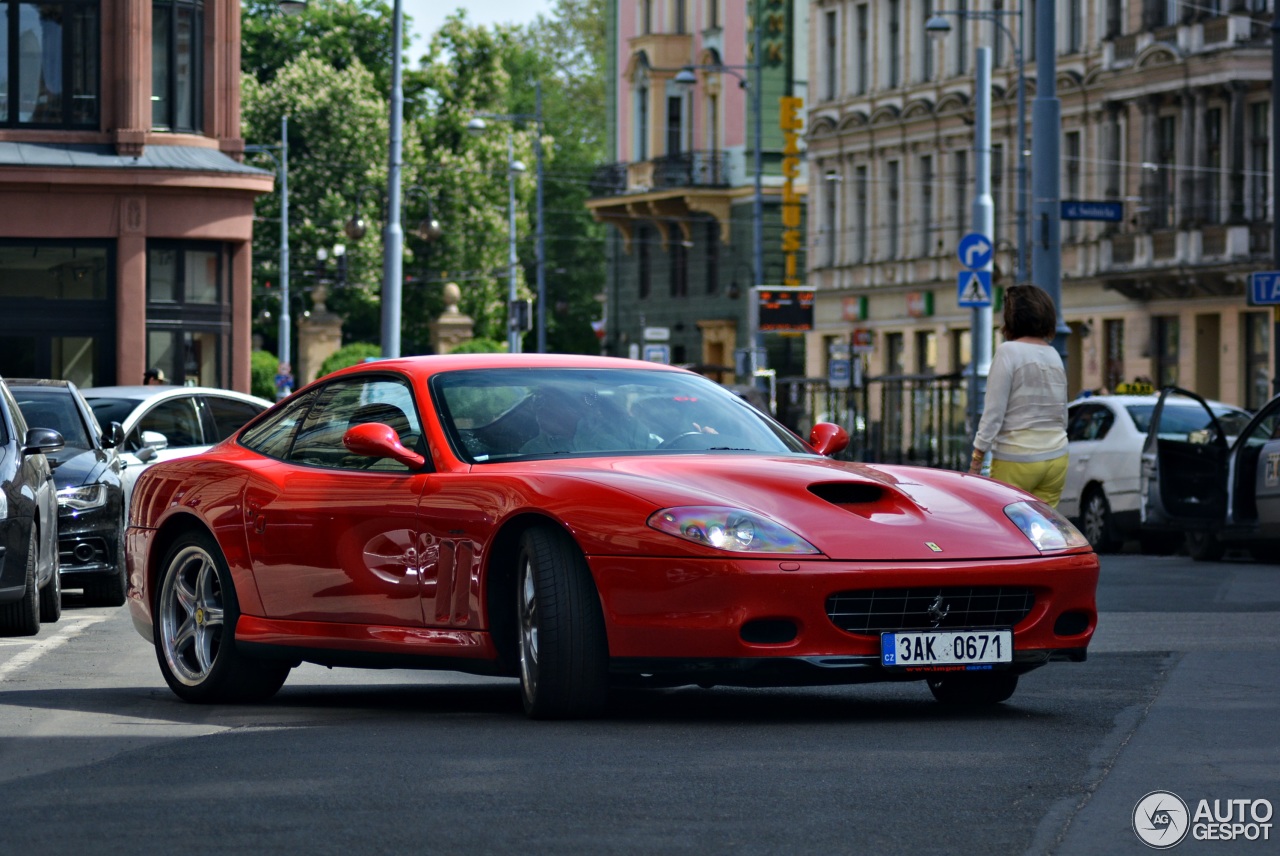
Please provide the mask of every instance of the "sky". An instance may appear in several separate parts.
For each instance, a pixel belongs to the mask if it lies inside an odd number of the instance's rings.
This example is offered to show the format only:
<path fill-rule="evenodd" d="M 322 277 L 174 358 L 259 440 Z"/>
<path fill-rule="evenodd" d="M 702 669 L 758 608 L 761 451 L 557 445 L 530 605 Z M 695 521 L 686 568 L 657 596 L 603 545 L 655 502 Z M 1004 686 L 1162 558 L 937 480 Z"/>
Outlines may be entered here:
<path fill-rule="evenodd" d="M 454 10 L 461 7 L 466 9 L 468 18 L 473 24 L 492 24 L 507 23 L 526 24 L 531 22 L 540 14 L 550 14 L 552 6 L 551 0 L 403 0 L 403 8 L 406 15 L 412 17 L 412 32 L 416 37 L 413 42 L 414 50 L 422 50 L 431 36 Z"/>

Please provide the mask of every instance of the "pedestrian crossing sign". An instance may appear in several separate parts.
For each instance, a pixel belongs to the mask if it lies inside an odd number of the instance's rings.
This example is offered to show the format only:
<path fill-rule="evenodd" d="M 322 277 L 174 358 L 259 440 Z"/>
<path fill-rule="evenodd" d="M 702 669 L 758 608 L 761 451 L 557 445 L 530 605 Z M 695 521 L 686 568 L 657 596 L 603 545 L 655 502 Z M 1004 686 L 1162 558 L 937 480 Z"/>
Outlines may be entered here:
<path fill-rule="evenodd" d="M 957 276 L 957 284 L 958 304 L 963 307 L 983 307 L 991 305 L 992 299 L 992 275 L 990 271 L 981 271 L 967 270 L 960 272 Z"/>

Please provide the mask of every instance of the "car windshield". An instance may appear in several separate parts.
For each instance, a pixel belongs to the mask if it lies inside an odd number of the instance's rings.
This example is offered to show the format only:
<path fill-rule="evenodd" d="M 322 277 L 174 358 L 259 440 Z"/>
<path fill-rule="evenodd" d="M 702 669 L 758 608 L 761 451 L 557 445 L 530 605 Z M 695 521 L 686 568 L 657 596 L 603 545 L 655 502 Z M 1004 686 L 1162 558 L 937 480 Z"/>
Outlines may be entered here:
<path fill-rule="evenodd" d="M 65 446 L 84 449 L 93 448 L 87 428 L 70 391 L 66 389 L 50 390 L 37 390 L 19 389 L 13 391 L 25 419 L 30 427 L 50 428 L 58 431 L 63 437 Z"/>
<path fill-rule="evenodd" d="M 112 422 L 119 422 L 123 424 L 126 419 L 140 404 L 139 400 L 124 398 L 95 398 L 86 398 L 89 405 L 99 422 L 104 425 L 108 425 Z"/>
<path fill-rule="evenodd" d="M 626 454 L 658 454 L 681 451 L 755 451 L 769 453 L 812 453 L 796 436 L 735 395 L 703 376 L 665 371 L 618 369 L 478 369 L 443 373 L 432 378 L 432 394 L 445 429 L 460 457 L 476 464 L 525 458 Z"/>
<path fill-rule="evenodd" d="M 1161 422 L 1161 431 L 1165 434 L 1186 434 L 1211 428 L 1211 421 L 1204 407 L 1195 402 L 1166 400 Z M 1224 406 L 1211 408 L 1228 436 L 1238 436 L 1250 419 L 1249 414 Z M 1144 433 L 1148 432 L 1155 404 L 1128 404 L 1126 408 L 1139 432 Z"/>

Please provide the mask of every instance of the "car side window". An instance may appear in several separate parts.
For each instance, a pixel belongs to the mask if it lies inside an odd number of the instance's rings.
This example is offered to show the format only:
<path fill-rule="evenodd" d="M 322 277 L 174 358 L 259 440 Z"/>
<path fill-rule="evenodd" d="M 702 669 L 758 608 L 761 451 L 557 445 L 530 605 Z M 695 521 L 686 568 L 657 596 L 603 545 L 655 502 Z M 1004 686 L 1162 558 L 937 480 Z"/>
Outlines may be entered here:
<path fill-rule="evenodd" d="M 379 423 L 388 425 L 396 431 L 403 445 L 419 453 L 423 453 L 423 433 L 411 392 L 403 381 L 384 375 L 348 378 L 326 385 L 300 427 L 289 460 L 302 464 L 340 469 L 386 472 L 409 472 L 409 467 L 390 458 L 373 458 L 353 454 L 343 445 L 342 438 L 350 428 L 360 424 Z"/>
<path fill-rule="evenodd" d="M 203 396 L 207 415 L 212 417 L 212 442 L 217 443 L 229 437 L 266 408 L 252 403 L 213 395 Z"/>
<path fill-rule="evenodd" d="M 314 392 L 295 398 L 244 433 L 239 442 L 246 447 L 263 455 L 283 460 L 287 459 L 297 428 L 317 396 Z"/>
<path fill-rule="evenodd" d="M 169 448 L 196 446 L 205 444 L 194 397 L 188 395 L 161 402 L 143 415 L 138 424 L 137 431 L 154 431 L 165 435 Z"/>
<path fill-rule="evenodd" d="M 1069 410 L 1068 430 L 1068 440 L 1073 442 L 1099 440 L 1105 437 L 1114 421 L 1114 416 L 1108 408 L 1101 406 L 1089 404 L 1085 404 L 1074 407 Z"/>

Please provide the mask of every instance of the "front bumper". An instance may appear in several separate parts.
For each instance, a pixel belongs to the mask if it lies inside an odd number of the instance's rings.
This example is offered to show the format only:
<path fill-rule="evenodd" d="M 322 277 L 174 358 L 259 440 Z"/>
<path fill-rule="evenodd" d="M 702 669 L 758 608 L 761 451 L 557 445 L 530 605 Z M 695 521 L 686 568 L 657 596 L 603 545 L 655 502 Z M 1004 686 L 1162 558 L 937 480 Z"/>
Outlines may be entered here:
<path fill-rule="evenodd" d="M 92 576 L 117 574 L 122 559 L 121 542 L 123 534 L 120 528 L 120 511 L 109 504 L 102 508 L 68 514 L 66 509 L 60 508 L 58 527 L 58 545 L 61 577 L 65 586 L 76 587 L 76 579 Z"/>
<path fill-rule="evenodd" d="M 1014 625 L 1014 670 L 1026 670 L 1056 659 L 1083 660 L 1096 625 L 1097 556 L 1087 552 L 1049 557 L 944 563 L 863 563 L 828 561 L 588 557 L 600 593 L 615 673 L 639 675 L 684 674 L 686 678 L 700 671 L 743 678 L 765 660 L 793 663 L 776 669 L 810 677 L 797 680 L 806 683 L 846 683 L 855 672 L 868 672 L 854 681 L 922 678 L 879 668 L 880 632 L 856 633 L 841 630 L 827 613 L 827 598 L 839 593 L 874 589 L 982 587 L 1023 587 L 1034 593 L 1034 603 Z"/>

